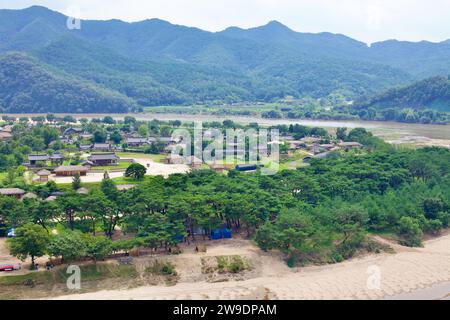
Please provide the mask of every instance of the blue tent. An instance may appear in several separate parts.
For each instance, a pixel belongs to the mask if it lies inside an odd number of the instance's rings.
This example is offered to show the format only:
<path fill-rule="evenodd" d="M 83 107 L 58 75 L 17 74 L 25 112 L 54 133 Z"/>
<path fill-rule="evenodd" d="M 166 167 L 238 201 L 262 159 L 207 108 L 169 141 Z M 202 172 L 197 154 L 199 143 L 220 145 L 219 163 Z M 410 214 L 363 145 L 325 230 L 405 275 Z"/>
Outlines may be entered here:
<path fill-rule="evenodd" d="M 228 229 L 224 228 L 226 229 L 222 229 L 221 231 L 224 239 L 231 239 L 232 237 L 232 231 Z"/>
<path fill-rule="evenodd" d="M 211 233 L 211 239 L 214 240 L 219 240 L 223 238 L 223 236 L 221 230 L 212 230 Z"/>
<path fill-rule="evenodd" d="M 185 242 L 184 241 L 184 239 L 185 237 L 181 235 L 179 236 L 177 236 L 173 239 L 179 243 Z"/>
<path fill-rule="evenodd" d="M 257 165 L 251 164 L 244 164 L 240 165 L 237 165 L 235 169 L 238 171 L 244 172 L 245 171 L 254 171 L 258 169 Z"/>

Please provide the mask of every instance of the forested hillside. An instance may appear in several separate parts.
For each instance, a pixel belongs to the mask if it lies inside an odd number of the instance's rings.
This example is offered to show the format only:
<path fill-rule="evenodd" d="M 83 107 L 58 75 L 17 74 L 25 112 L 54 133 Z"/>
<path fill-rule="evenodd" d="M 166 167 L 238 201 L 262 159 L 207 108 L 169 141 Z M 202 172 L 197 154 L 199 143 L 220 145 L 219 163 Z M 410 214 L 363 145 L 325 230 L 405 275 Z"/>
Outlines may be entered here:
<path fill-rule="evenodd" d="M 12 53 L 0 58 L 0 112 L 7 112 L 125 112 L 136 107 L 133 101 L 122 95 L 75 78 L 52 70 L 40 64 L 31 58 L 19 53 Z"/>
<path fill-rule="evenodd" d="M 379 109 L 391 107 L 398 107 L 420 109 L 430 108 L 440 111 L 450 112 L 450 81 L 448 77 L 434 77 L 413 84 L 406 87 L 390 89 L 386 92 L 376 95 L 368 99 L 364 104 Z"/>

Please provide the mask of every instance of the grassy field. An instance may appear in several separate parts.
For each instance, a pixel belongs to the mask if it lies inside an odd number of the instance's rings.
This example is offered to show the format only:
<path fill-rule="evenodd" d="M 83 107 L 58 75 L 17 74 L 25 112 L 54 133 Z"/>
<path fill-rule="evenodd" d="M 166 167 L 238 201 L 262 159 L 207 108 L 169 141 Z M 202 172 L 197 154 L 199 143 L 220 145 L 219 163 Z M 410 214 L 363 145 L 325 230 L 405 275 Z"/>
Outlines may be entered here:
<path fill-rule="evenodd" d="M 119 162 L 118 165 L 108 166 L 100 166 L 92 167 L 93 170 L 103 170 L 107 171 L 117 169 L 127 169 L 130 165 L 132 163 L 126 162 Z"/>
<path fill-rule="evenodd" d="M 291 155 L 289 157 L 280 159 L 280 170 L 294 170 L 303 167 L 308 165 L 304 163 L 302 159 L 309 155 L 310 154 L 305 151 L 297 150 L 299 151 L 296 151 Z"/>
<path fill-rule="evenodd" d="M 145 183 L 145 182 L 154 177 L 149 176 L 145 176 L 142 180 L 136 180 L 132 178 L 126 177 L 113 178 L 112 180 L 117 184 L 120 185 L 137 185 Z"/>
<path fill-rule="evenodd" d="M 140 180 L 136 180 L 132 178 L 123 177 L 115 178 L 110 179 L 117 185 L 139 185 L 144 183 L 153 177 L 149 176 L 145 176 L 144 179 Z M 100 186 L 101 182 L 82 182 L 81 185 L 84 188 L 91 189 Z M 58 184 L 58 188 L 59 188 L 64 191 L 68 191 L 72 190 L 72 184 L 68 183 L 64 183 L 66 184 Z"/>

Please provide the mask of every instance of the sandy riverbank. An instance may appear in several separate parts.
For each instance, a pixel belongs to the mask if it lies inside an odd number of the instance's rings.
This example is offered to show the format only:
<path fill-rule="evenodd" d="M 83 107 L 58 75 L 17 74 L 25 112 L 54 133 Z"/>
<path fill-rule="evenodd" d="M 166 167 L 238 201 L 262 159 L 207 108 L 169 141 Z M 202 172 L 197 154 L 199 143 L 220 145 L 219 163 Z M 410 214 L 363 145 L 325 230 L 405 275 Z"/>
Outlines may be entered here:
<path fill-rule="evenodd" d="M 427 242 L 425 248 L 412 249 L 395 246 L 396 254 L 387 254 L 373 255 L 330 266 L 301 268 L 297 270 L 289 270 L 278 254 L 262 252 L 248 241 L 236 240 L 213 245 L 208 251 L 208 255 L 241 254 L 251 259 L 256 268 L 249 278 L 239 281 L 231 280 L 227 282 L 213 283 L 202 281 L 194 275 L 199 271 L 200 256 L 191 253 L 187 253 L 172 258 L 180 275 L 180 282 L 173 287 L 153 286 L 122 290 L 103 291 L 59 297 L 59 299 L 134 299 L 138 300 L 165 299 L 169 300 L 186 299 L 320 299 L 381 299 L 417 290 L 450 281 L 450 234 Z M 380 270 L 381 281 L 379 289 L 370 289 L 367 284 L 374 266 Z"/>

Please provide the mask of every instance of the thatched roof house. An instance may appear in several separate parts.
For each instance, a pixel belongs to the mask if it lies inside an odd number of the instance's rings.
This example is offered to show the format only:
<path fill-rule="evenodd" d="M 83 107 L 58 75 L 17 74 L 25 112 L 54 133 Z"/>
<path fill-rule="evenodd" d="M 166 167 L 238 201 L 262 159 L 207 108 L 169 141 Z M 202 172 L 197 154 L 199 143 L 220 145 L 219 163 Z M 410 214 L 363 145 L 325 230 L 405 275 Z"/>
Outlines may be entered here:
<path fill-rule="evenodd" d="M 22 198 L 23 199 L 37 199 L 38 197 L 37 195 L 31 192 L 29 192 L 25 194 Z"/>
<path fill-rule="evenodd" d="M 83 166 L 61 166 L 55 169 L 55 174 L 58 176 L 74 176 L 77 174 L 79 174 L 81 176 L 86 176 L 86 175 L 89 170 L 89 169 Z"/>
<path fill-rule="evenodd" d="M 87 195 L 89 194 L 89 190 L 85 188 L 81 188 L 77 190 L 76 193 L 78 194 Z"/>
<path fill-rule="evenodd" d="M 17 188 L 4 188 L 0 189 L 0 195 L 12 197 L 15 197 L 19 199 L 23 197 L 26 193 L 24 190 Z"/>

